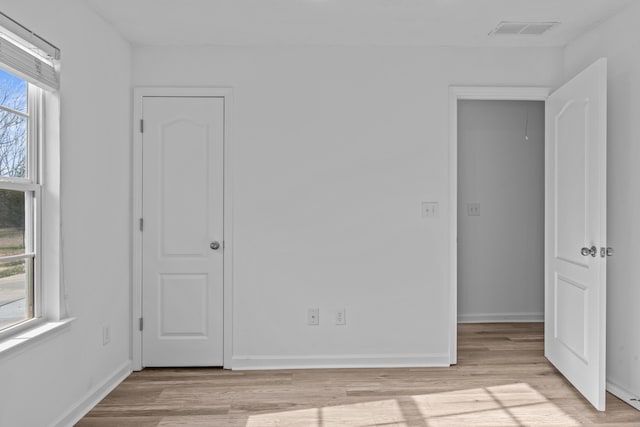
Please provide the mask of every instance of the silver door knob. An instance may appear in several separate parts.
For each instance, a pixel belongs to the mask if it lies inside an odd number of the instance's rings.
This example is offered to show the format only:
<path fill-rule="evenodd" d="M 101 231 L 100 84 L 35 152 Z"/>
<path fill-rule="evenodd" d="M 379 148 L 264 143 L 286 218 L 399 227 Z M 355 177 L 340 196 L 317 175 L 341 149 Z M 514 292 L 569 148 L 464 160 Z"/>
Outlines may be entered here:
<path fill-rule="evenodd" d="M 590 256 L 595 257 L 597 256 L 598 250 L 595 245 L 590 248 L 584 246 L 581 250 L 581 255 L 586 256 L 592 255 Z"/>
<path fill-rule="evenodd" d="M 213 250 L 218 250 L 220 247 L 220 243 L 216 241 L 214 241 L 210 243 L 210 248 Z"/>

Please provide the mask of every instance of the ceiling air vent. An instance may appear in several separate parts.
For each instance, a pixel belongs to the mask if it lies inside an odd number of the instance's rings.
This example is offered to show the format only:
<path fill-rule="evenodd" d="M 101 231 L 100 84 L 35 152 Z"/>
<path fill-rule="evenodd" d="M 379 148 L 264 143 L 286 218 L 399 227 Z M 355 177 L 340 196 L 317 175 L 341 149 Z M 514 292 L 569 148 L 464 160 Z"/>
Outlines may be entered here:
<path fill-rule="evenodd" d="M 517 22 L 501 21 L 488 35 L 540 35 L 548 31 L 552 28 L 559 24 L 559 22 Z"/>

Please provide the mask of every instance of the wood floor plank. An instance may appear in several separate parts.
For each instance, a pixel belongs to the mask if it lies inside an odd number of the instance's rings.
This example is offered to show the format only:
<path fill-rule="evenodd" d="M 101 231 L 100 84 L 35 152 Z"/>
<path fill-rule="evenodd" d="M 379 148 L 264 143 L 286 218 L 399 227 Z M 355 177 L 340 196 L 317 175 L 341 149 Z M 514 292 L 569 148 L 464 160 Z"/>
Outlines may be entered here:
<path fill-rule="evenodd" d="M 573 426 L 586 425 L 609 426 L 640 426 L 640 412 L 613 396 L 607 394 L 607 411 L 602 413 L 595 410 L 543 356 L 543 323 L 517 323 L 513 324 L 459 324 L 458 365 L 446 368 L 346 369 L 259 371 L 229 371 L 205 368 L 155 368 L 133 373 L 78 423 L 78 427 L 165 427 L 169 426 L 248 427 L 290 426 L 295 427 L 381 426 L 428 427 L 469 425 L 478 426 Z"/>

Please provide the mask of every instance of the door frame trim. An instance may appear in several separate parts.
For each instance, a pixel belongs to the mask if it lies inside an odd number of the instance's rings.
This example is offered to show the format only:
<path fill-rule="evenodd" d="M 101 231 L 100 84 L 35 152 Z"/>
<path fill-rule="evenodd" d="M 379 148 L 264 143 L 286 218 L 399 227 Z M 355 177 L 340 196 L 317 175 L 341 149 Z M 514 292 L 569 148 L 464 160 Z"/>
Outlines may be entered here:
<path fill-rule="evenodd" d="M 509 100 L 532 101 L 541 101 L 545 102 L 551 91 L 549 87 L 509 87 L 487 86 L 449 86 L 449 93 L 449 217 L 449 302 L 450 306 L 449 315 L 449 361 L 451 365 L 457 364 L 457 307 L 458 281 L 457 276 L 458 262 L 457 258 L 458 246 L 457 240 L 458 234 L 457 226 L 458 216 L 458 208 L 457 204 L 458 194 L 458 110 L 457 105 L 459 100 L 491 100 L 502 101 Z"/>
<path fill-rule="evenodd" d="M 142 316 L 142 234 L 139 228 L 139 218 L 142 218 L 142 154 L 142 134 L 140 130 L 140 121 L 142 117 L 142 106 L 144 97 L 218 97 L 224 99 L 224 111 L 223 148 L 224 152 L 223 191 L 223 228 L 224 232 L 223 251 L 223 367 L 231 370 L 233 343 L 232 313 L 233 277 L 233 211 L 232 134 L 231 118 L 233 107 L 232 87 L 136 87 L 133 91 L 133 115 L 132 132 L 133 150 L 132 173 L 133 177 L 132 202 L 132 288 L 131 324 L 131 346 L 132 370 L 142 370 L 142 333 L 139 328 L 139 320 Z"/>

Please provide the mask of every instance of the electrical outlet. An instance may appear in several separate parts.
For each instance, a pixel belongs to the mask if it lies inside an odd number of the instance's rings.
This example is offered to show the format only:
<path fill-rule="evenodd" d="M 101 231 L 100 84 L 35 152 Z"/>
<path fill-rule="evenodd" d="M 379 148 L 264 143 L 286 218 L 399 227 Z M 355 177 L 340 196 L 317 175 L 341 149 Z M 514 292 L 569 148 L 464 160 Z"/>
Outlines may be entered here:
<path fill-rule="evenodd" d="M 344 309 L 340 309 L 336 310 L 335 315 L 335 324 L 338 325 L 346 325 L 346 309 L 342 308 Z"/>
<path fill-rule="evenodd" d="M 480 203 L 478 202 L 473 202 L 471 203 L 467 203 L 467 215 L 470 216 L 480 216 Z"/>
<path fill-rule="evenodd" d="M 315 326 L 319 325 L 319 308 L 311 308 L 309 309 L 308 310 L 308 325 L 311 326 Z"/>
<path fill-rule="evenodd" d="M 111 340 L 111 332 L 110 327 L 109 325 L 105 325 L 102 330 L 103 346 L 105 346 L 109 344 Z"/>
<path fill-rule="evenodd" d="M 434 218 L 439 216 L 439 206 L 438 202 L 422 202 L 422 218 Z"/>

